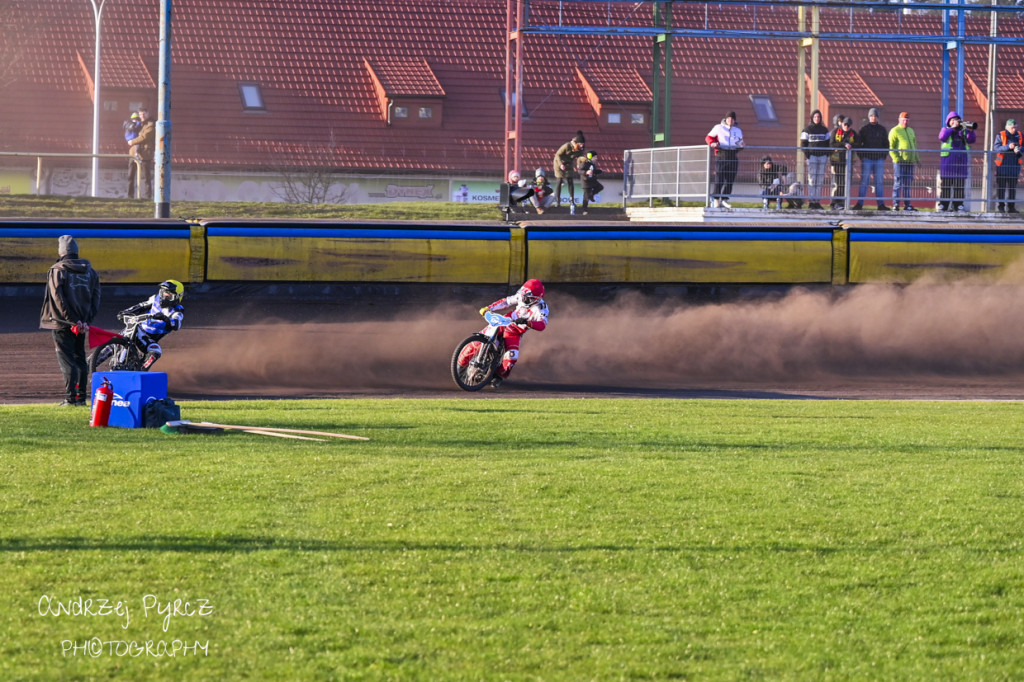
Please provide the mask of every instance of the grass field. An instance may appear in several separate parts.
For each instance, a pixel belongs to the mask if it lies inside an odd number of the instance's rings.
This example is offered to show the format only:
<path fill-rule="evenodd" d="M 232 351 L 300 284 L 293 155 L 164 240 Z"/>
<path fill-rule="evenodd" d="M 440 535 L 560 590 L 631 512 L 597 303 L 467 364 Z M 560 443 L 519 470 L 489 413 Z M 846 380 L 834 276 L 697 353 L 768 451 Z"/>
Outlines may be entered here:
<path fill-rule="evenodd" d="M 293 442 L 252 434 L 171 435 L 155 430 L 91 429 L 85 410 L 36 405 L 0 406 L 0 624 L 0 679 L 407 679 L 424 680 L 798 679 L 1018 679 L 1024 669 L 1024 566 L 1021 535 L 1024 405 L 1016 403 L 837 401 L 517 400 L 515 399 L 182 402 L 184 419 L 337 431 L 370 437 L 370 441 Z M 93 615 L 50 615 L 77 598 L 92 599 Z M 121 609 L 99 614 L 101 598 Z"/>

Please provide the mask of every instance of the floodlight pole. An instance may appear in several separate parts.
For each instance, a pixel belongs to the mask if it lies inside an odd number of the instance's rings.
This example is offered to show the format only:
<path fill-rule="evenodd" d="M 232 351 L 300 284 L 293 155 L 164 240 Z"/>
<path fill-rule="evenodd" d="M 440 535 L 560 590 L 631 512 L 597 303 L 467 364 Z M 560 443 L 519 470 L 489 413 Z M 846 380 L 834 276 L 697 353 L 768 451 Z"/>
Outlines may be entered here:
<path fill-rule="evenodd" d="M 158 100 L 158 118 L 155 125 L 156 141 L 154 160 L 155 165 L 154 210 L 154 218 L 170 218 L 170 193 L 171 177 L 170 172 L 171 150 L 170 91 L 171 53 L 171 11 L 172 0 L 161 0 L 160 43 L 159 85 Z"/>
<path fill-rule="evenodd" d="M 93 114 L 92 160 L 91 172 L 92 176 L 91 183 L 91 197 L 98 197 L 99 163 L 99 127 L 101 106 L 100 99 L 100 66 L 101 36 L 101 21 L 105 0 L 90 0 L 94 11 L 94 24 L 95 28 L 94 51 L 93 97 L 94 101 Z"/>

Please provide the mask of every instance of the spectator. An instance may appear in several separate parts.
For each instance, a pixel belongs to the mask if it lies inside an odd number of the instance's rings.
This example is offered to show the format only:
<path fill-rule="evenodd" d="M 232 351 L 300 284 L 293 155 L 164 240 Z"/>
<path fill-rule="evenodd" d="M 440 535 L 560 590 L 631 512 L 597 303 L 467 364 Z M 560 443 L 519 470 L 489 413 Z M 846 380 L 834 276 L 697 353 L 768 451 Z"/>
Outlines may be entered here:
<path fill-rule="evenodd" d="M 136 191 L 138 179 L 139 162 L 138 149 L 129 144 L 129 153 L 133 158 L 129 160 L 128 175 L 128 198 L 133 198 L 137 193 Z M 123 123 L 125 141 L 129 143 L 138 136 L 142 126 L 142 123 L 138 112 L 133 112 L 130 118 Z"/>
<path fill-rule="evenodd" d="M 146 198 L 153 198 L 154 157 L 156 140 L 155 123 L 150 119 L 148 109 L 141 107 L 138 113 L 142 123 L 137 137 L 127 142 L 132 148 L 132 153 L 137 155 L 140 159 L 145 178 L 147 190 Z"/>
<path fill-rule="evenodd" d="M 577 159 L 584 154 L 585 139 L 582 131 L 577 131 L 575 136 L 569 141 L 562 145 L 555 153 L 553 164 L 556 181 L 555 190 L 556 207 L 561 207 L 561 193 L 563 181 L 568 185 L 570 203 L 575 204 L 574 187 L 574 181 L 577 163 Z"/>
<path fill-rule="evenodd" d="M 713 127 L 706 137 L 706 143 L 714 149 L 716 163 L 715 172 L 715 183 L 712 195 L 713 207 L 731 209 L 732 205 L 728 201 L 738 169 L 738 154 L 745 146 L 742 130 L 736 124 L 737 120 L 735 111 L 729 111 L 722 123 Z"/>
<path fill-rule="evenodd" d="M 759 172 L 759 185 L 762 191 L 761 192 L 763 204 L 763 209 L 768 209 L 774 197 L 776 208 L 781 208 L 781 199 L 778 198 L 782 188 L 782 177 L 788 173 L 788 168 L 784 165 L 775 163 L 770 156 L 766 156 L 761 159 L 761 168 Z"/>
<path fill-rule="evenodd" d="M 824 182 L 830 153 L 829 144 L 829 129 L 822 124 L 822 111 L 815 109 L 811 115 L 811 121 L 801 133 L 801 145 L 804 149 L 807 160 L 808 178 L 808 209 L 823 209 L 820 201 L 824 194 Z"/>
<path fill-rule="evenodd" d="M 583 190 L 583 198 L 582 207 L 584 216 L 587 212 L 588 202 L 594 201 L 597 194 L 601 192 L 605 187 L 598 181 L 597 176 L 603 172 L 596 165 L 597 151 L 589 151 L 581 161 L 579 169 L 581 174 Z"/>
<path fill-rule="evenodd" d="M 836 210 L 842 208 L 847 198 L 846 185 L 847 157 L 849 151 L 853 149 L 856 143 L 856 134 L 852 128 L 852 120 L 847 117 L 842 117 L 837 127 L 830 136 L 830 145 L 833 149 L 830 159 L 833 178 L 833 185 L 832 200 L 830 204 L 830 210 Z"/>
<path fill-rule="evenodd" d="M 968 175 L 968 146 L 976 141 L 976 134 L 973 129 L 965 125 L 957 112 L 948 112 L 945 125 L 940 131 L 938 138 L 941 144 L 940 163 L 940 199 L 936 207 L 941 211 L 963 211 L 965 183 Z"/>
<path fill-rule="evenodd" d="M 84 406 L 87 402 L 88 366 L 86 355 L 86 337 L 89 326 L 97 314 L 101 295 L 99 277 L 88 260 L 79 258 L 77 242 L 71 235 L 62 235 L 58 241 L 58 260 L 49 269 L 40 320 L 40 328 L 51 330 L 60 369 L 63 376 L 65 388 L 65 398 L 60 406 Z"/>
<path fill-rule="evenodd" d="M 517 211 L 523 203 L 531 199 L 536 191 L 531 187 L 526 187 L 526 181 L 521 179 L 521 175 L 518 171 L 513 169 L 508 173 L 508 180 L 506 184 L 508 196 L 508 212 L 525 212 L 525 209 Z"/>
<path fill-rule="evenodd" d="M 1019 213 L 1014 206 L 1024 144 L 1024 137 L 1018 129 L 1016 119 L 1007 119 L 1004 130 L 999 132 L 994 141 L 993 148 L 995 155 L 997 194 L 997 211 L 1001 213 Z"/>
<path fill-rule="evenodd" d="M 909 112 L 901 112 L 899 116 L 899 123 L 889 131 L 889 140 L 890 156 L 894 163 L 894 210 L 899 210 L 899 203 L 901 196 L 904 203 L 903 211 L 916 211 L 911 202 L 911 193 L 914 177 L 914 167 L 920 161 L 916 143 L 916 136 L 913 129 L 909 127 Z"/>
<path fill-rule="evenodd" d="M 786 209 L 803 209 L 803 204 L 804 188 L 801 182 L 795 179 L 793 173 L 786 173 L 780 179 L 780 187 L 779 198 L 787 200 Z"/>
<path fill-rule="evenodd" d="M 883 211 L 889 210 L 884 201 L 884 161 L 888 147 L 888 132 L 878 121 L 879 113 L 877 108 L 870 108 L 868 112 L 868 123 L 861 128 L 857 136 L 858 155 L 861 160 L 861 177 L 859 189 L 857 193 L 857 202 L 852 206 L 852 210 L 862 210 L 869 185 L 873 186 L 878 210 Z"/>
<path fill-rule="evenodd" d="M 530 197 L 530 201 L 536 209 L 538 214 L 541 214 L 554 203 L 554 191 L 549 182 L 542 168 L 536 168 L 533 186 L 534 194 Z"/>

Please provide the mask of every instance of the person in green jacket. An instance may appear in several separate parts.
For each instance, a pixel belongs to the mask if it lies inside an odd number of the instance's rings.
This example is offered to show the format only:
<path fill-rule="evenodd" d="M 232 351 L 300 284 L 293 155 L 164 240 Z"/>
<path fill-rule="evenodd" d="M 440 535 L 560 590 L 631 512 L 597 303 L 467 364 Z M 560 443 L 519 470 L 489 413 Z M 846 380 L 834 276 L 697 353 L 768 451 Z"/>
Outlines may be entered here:
<path fill-rule="evenodd" d="M 909 112 L 900 112 L 899 117 L 899 123 L 889 131 L 889 138 L 890 156 L 894 163 L 894 177 L 893 196 L 894 210 L 899 210 L 899 203 L 902 195 L 904 204 L 903 211 L 916 211 L 911 202 L 911 192 L 914 176 L 914 166 L 921 160 L 917 151 L 916 137 L 913 129 L 909 127 Z"/>

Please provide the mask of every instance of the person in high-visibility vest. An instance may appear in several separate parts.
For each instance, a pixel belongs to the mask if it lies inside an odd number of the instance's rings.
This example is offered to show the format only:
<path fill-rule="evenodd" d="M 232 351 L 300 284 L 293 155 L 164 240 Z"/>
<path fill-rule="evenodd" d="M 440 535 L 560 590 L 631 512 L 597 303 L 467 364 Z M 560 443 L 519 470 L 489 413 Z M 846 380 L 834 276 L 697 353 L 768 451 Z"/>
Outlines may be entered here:
<path fill-rule="evenodd" d="M 1016 119 L 1007 119 L 1004 130 L 999 132 L 994 141 L 993 148 L 995 155 L 997 190 L 997 211 L 1001 213 L 1017 213 L 1015 206 L 1016 190 L 1021 166 L 1024 137 L 1018 129 Z"/>
<path fill-rule="evenodd" d="M 968 150 L 976 140 L 975 124 L 971 123 L 965 124 L 958 113 L 951 111 L 947 116 L 945 125 L 940 131 L 938 137 L 940 143 L 940 179 L 941 187 L 937 210 L 942 211 L 964 211 L 964 190 L 969 167 Z"/>
<path fill-rule="evenodd" d="M 889 135 L 890 156 L 894 164 L 893 210 L 900 210 L 899 202 L 902 198 L 904 211 L 917 211 L 911 202 L 914 177 L 914 169 L 920 158 L 917 148 L 915 131 L 909 125 L 910 113 L 901 111 L 898 124 L 890 130 Z"/>

